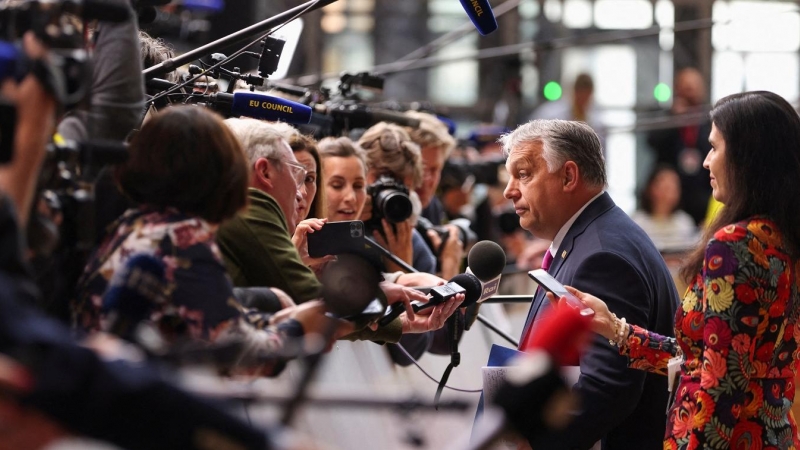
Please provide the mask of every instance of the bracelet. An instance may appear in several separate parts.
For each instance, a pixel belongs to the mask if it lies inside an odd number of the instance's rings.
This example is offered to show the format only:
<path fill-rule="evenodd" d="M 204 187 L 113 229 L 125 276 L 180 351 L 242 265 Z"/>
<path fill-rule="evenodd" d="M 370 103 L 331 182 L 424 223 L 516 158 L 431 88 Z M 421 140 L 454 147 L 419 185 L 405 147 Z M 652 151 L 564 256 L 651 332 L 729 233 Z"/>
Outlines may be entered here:
<path fill-rule="evenodd" d="M 609 344 L 618 347 L 623 347 L 630 333 L 630 328 L 627 324 L 625 318 L 619 318 L 612 312 L 612 317 L 614 321 L 614 338 L 609 340 Z"/>

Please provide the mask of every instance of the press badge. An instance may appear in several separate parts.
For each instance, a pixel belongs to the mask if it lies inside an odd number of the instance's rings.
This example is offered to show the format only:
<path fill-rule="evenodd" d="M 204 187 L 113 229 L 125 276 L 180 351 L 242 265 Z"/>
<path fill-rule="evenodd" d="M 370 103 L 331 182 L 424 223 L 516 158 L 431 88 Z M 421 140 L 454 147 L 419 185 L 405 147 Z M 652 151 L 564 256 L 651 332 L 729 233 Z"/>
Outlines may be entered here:
<path fill-rule="evenodd" d="M 677 389 L 678 375 L 680 371 L 680 366 L 683 361 L 682 354 L 669 359 L 668 364 L 668 389 L 669 395 L 666 413 L 669 414 L 670 409 L 675 400 Z"/>

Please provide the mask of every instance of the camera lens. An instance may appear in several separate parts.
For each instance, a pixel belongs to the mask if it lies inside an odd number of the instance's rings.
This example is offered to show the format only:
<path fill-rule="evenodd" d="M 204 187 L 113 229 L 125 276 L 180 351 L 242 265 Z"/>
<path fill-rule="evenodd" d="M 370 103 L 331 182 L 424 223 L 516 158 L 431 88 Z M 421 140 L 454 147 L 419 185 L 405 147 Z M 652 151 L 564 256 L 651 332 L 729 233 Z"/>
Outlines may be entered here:
<path fill-rule="evenodd" d="M 400 191 L 392 189 L 387 189 L 378 194 L 377 203 L 384 217 L 391 223 L 398 223 L 406 220 L 412 215 L 412 204 L 408 195 Z"/>

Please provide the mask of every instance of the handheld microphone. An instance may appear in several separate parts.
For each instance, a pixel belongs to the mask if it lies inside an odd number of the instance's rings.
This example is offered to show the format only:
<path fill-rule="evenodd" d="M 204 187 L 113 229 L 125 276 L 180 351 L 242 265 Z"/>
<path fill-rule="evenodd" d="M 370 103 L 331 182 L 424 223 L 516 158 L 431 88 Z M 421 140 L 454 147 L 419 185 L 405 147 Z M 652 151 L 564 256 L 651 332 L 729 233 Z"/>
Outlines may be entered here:
<path fill-rule="evenodd" d="M 455 275 L 447 284 L 429 288 L 429 292 L 431 299 L 426 304 L 420 304 L 412 303 L 412 309 L 416 312 L 438 305 L 450 299 L 461 292 L 465 295 L 465 299 L 461 306 L 469 306 L 475 304 L 481 296 L 482 285 L 479 279 L 472 274 L 468 273 Z M 386 326 L 402 313 L 405 309 L 402 304 L 391 304 L 385 315 L 378 322 L 379 326 Z"/>
<path fill-rule="evenodd" d="M 148 254 L 139 254 L 129 259 L 123 268 L 115 273 L 102 299 L 102 309 L 109 314 L 110 325 L 108 331 L 130 342 L 137 343 L 135 333 L 139 323 L 149 318 L 154 306 L 162 301 L 166 286 L 165 275 L 165 267 L 162 261 Z"/>
<path fill-rule="evenodd" d="M 229 108 L 230 115 L 234 117 L 243 116 L 270 121 L 279 121 L 294 124 L 307 124 L 311 121 L 312 109 L 307 105 L 282 98 L 255 92 L 236 92 L 232 94 L 224 93 L 212 94 L 216 105 L 224 110 Z"/>
<path fill-rule="evenodd" d="M 462 6 L 465 10 L 469 18 L 481 35 L 486 35 L 495 31 L 498 27 L 497 22 L 488 0 L 460 0 Z"/>

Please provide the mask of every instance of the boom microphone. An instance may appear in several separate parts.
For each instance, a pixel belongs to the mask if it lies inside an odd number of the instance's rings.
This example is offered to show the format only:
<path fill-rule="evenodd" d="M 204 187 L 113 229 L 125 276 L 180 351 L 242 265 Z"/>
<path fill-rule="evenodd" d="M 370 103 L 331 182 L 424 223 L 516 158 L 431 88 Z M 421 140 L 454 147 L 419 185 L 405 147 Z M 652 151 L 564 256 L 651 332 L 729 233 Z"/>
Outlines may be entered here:
<path fill-rule="evenodd" d="M 460 0 L 462 6 L 465 10 L 469 18 L 481 35 L 486 35 L 495 31 L 498 27 L 497 22 L 488 0 Z"/>
<path fill-rule="evenodd" d="M 312 109 L 307 105 L 282 98 L 255 92 L 236 92 L 232 94 L 224 93 L 212 94 L 214 105 L 224 113 L 228 111 L 232 117 L 244 116 L 269 121 L 279 121 L 294 124 L 307 124 L 311 121 Z"/>

